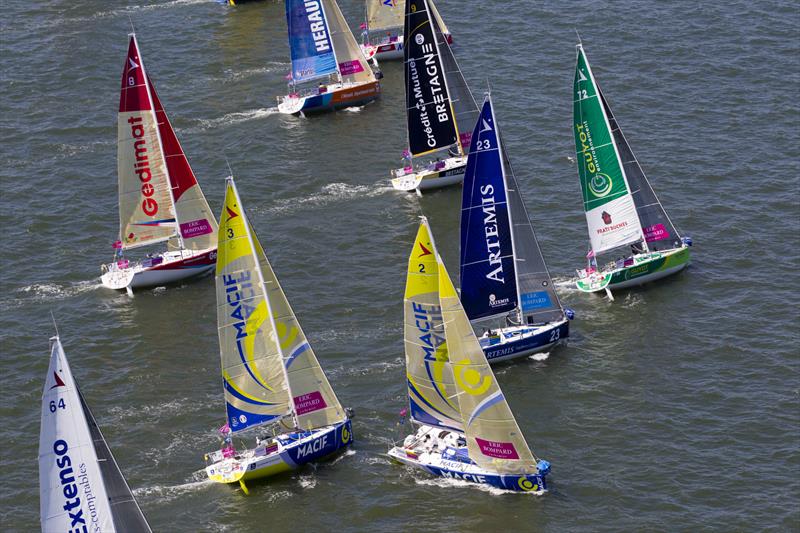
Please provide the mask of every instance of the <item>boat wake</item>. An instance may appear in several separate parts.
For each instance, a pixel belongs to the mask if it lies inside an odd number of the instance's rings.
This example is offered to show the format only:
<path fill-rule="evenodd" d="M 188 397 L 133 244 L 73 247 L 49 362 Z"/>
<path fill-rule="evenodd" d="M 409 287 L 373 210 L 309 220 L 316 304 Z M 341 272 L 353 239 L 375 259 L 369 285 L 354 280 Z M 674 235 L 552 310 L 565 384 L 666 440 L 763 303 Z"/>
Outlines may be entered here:
<path fill-rule="evenodd" d="M 173 0 L 164 2 L 155 2 L 151 4 L 127 6 L 123 8 L 119 8 L 106 11 L 99 11 L 89 16 L 70 18 L 66 18 L 55 17 L 47 23 L 42 26 L 47 27 L 54 27 L 63 24 L 80 24 L 99 19 L 123 17 L 137 12 L 191 5 L 216 3 L 216 0 Z"/>
<path fill-rule="evenodd" d="M 315 488 L 317 484 L 317 480 L 313 474 L 309 475 L 301 475 L 298 480 L 300 487 L 304 489 L 311 489 Z"/>
<path fill-rule="evenodd" d="M 334 465 L 348 457 L 352 456 L 356 454 L 356 450 L 352 449 L 353 448 L 348 448 L 345 452 L 340 454 L 330 461 L 329 465 Z"/>
<path fill-rule="evenodd" d="M 331 183 L 322 187 L 321 191 L 305 197 L 284 199 L 267 209 L 274 214 L 283 214 L 300 208 L 317 207 L 325 207 L 332 203 L 360 198 L 369 198 L 379 196 L 393 191 L 392 187 L 382 180 L 374 184 L 368 185 L 355 185 L 343 183 Z"/>
<path fill-rule="evenodd" d="M 199 479 L 176 485 L 155 485 L 148 487 L 141 487 L 133 490 L 134 496 L 138 498 L 151 498 L 156 499 L 160 502 L 165 502 L 173 500 L 187 494 L 205 490 L 216 483 L 207 478 L 204 469 L 194 473 L 193 478 Z"/>
<path fill-rule="evenodd" d="M 343 111 L 353 113 L 359 113 L 363 110 L 365 106 L 352 106 L 350 107 L 344 108 Z"/>
<path fill-rule="evenodd" d="M 541 353 L 537 353 L 530 356 L 529 359 L 536 361 L 544 361 L 548 359 L 550 355 L 550 352 L 539 352 Z"/>
<path fill-rule="evenodd" d="M 273 62 L 266 62 L 266 66 L 241 70 L 237 71 L 229 69 L 225 71 L 225 76 L 223 79 L 223 83 L 229 83 L 249 78 L 254 76 L 281 71 L 282 72 L 291 68 L 288 63 L 272 61 Z"/>
<path fill-rule="evenodd" d="M 16 291 L 18 295 L 23 296 L 20 300 L 30 298 L 38 302 L 53 301 L 62 300 L 79 294 L 97 289 L 102 288 L 102 284 L 97 280 L 88 280 L 70 283 L 36 283 L 21 288 Z"/>
<path fill-rule="evenodd" d="M 241 112 L 230 113 L 218 118 L 212 119 L 199 119 L 199 125 L 195 127 L 184 130 L 188 133 L 195 133 L 201 131 L 234 125 L 253 120 L 256 120 L 278 113 L 277 107 L 262 108 Z"/>

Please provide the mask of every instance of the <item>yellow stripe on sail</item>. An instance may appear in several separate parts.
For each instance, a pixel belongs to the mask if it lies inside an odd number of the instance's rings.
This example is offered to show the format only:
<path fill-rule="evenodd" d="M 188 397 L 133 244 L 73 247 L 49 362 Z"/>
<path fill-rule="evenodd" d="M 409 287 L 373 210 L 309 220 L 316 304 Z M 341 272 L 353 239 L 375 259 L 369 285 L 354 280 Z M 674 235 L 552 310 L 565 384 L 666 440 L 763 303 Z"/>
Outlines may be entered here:
<path fill-rule="evenodd" d="M 439 288 L 440 298 L 449 298 L 453 297 L 458 298 L 458 295 L 441 259 L 441 257 L 437 255 L 437 266 L 440 270 L 441 275 L 439 277 Z"/>
<path fill-rule="evenodd" d="M 239 394 L 251 400 L 260 404 L 269 405 L 274 405 L 262 399 L 256 397 L 244 391 L 240 388 L 234 383 L 233 379 L 228 372 L 223 370 L 223 377 L 226 383 Z"/>
<path fill-rule="evenodd" d="M 254 352 L 256 337 L 257 333 L 269 316 L 266 301 L 262 300 L 253 310 L 247 320 L 245 325 L 247 336 L 245 339 L 245 346 L 246 358 L 253 373 L 257 380 L 265 387 L 271 391 L 274 391 L 260 373 L 254 357 Z"/>
<path fill-rule="evenodd" d="M 458 411 L 458 407 L 448 397 L 448 393 L 444 381 L 444 372 L 449 361 L 449 356 L 447 348 L 447 342 L 445 341 L 435 350 L 435 355 L 436 361 L 432 364 L 433 370 L 433 382 L 442 397 L 450 407 L 457 411 Z"/>
<path fill-rule="evenodd" d="M 408 273 L 405 294 L 406 299 L 412 298 L 418 295 L 438 292 L 438 272 L 434 246 L 426 224 L 421 222 L 408 263 Z"/>
<path fill-rule="evenodd" d="M 240 207 L 237 203 L 235 194 L 232 185 L 227 184 L 224 206 L 220 222 L 218 238 L 218 251 L 216 267 L 217 276 L 223 273 L 224 269 L 234 261 L 242 257 L 254 254 L 246 234 Z"/>

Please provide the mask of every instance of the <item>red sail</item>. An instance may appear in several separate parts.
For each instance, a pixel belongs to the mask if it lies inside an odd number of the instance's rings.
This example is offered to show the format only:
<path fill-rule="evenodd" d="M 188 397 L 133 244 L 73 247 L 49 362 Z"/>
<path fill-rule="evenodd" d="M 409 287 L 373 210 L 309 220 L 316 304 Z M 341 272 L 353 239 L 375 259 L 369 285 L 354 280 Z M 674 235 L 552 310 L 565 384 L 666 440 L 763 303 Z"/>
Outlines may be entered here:
<path fill-rule="evenodd" d="M 127 57 L 122 75 L 119 112 L 147 111 L 151 109 L 150 100 L 148 96 L 144 72 L 135 37 L 131 34 L 129 42 L 129 47 Z"/>

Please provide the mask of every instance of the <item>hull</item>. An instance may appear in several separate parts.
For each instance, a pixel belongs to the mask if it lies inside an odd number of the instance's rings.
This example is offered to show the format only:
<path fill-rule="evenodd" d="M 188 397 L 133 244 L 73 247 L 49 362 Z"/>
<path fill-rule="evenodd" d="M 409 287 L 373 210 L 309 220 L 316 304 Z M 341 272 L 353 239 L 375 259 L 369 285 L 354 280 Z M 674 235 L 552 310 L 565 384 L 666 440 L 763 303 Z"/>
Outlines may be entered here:
<path fill-rule="evenodd" d="M 440 168 L 433 164 L 422 170 L 408 172 L 404 169 L 397 169 L 392 171 L 392 186 L 397 190 L 408 192 L 430 190 L 457 184 L 463 182 L 466 168 L 467 157 L 451 157 L 439 162 Z"/>
<path fill-rule="evenodd" d="M 650 282 L 672 275 L 686 268 L 690 261 L 690 250 L 686 245 L 681 248 L 664 252 L 656 252 L 644 255 L 643 259 L 634 261 L 634 264 L 599 273 L 600 275 L 576 280 L 576 287 L 583 292 L 596 292 L 606 288 L 613 289 L 623 289 L 641 285 Z M 598 282 L 602 276 L 602 283 Z"/>
<path fill-rule="evenodd" d="M 434 476 L 465 481 L 511 491 L 543 493 L 547 491 L 546 476 L 541 474 L 500 474 L 489 472 L 474 464 L 443 458 L 439 453 L 424 453 L 418 454 L 411 450 L 398 446 L 391 449 L 387 454 L 396 462 L 420 469 Z"/>
<path fill-rule="evenodd" d="M 270 477 L 284 472 L 298 469 L 307 464 L 330 457 L 344 450 L 353 441 L 351 421 L 347 420 L 338 424 L 303 433 L 289 434 L 276 437 L 277 449 L 273 450 L 264 447 L 248 450 L 240 455 L 215 462 L 206 467 L 206 473 L 211 481 L 228 484 Z"/>
<path fill-rule="evenodd" d="M 569 322 L 565 320 L 559 322 L 537 327 L 519 326 L 495 330 L 496 335 L 490 336 L 486 335 L 479 338 L 481 346 L 487 359 L 490 364 L 527 356 L 548 350 L 569 337 Z"/>
<path fill-rule="evenodd" d="M 404 60 L 403 37 L 402 35 L 392 42 L 385 42 L 374 44 L 362 44 L 361 47 L 363 52 L 368 59 L 374 58 L 379 61 L 390 60 Z"/>
<path fill-rule="evenodd" d="M 101 277 L 102 284 L 107 288 L 118 290 L 147 288 L 175 283 L 208 273 L 214 269 L 216 262 L 216 248 L 197 252 L 185 250 L 176 252 L 167 252 L 141 262 L 122 267 L 119 262 L 104 266 L 105 272 Z"/>
<path fill-rule="evenodd" d="M 377 80 L 363 84 L 339 86 L 329 86 L 328 91 L 324 93 L 304 96 L 289 96 L 283 97 L 278 106 L 280 113 L 297 115 L 301 113 L 305 114 L 325 112 L 348 107 L 364 105 L 380 97 L 380 84 Z"/>

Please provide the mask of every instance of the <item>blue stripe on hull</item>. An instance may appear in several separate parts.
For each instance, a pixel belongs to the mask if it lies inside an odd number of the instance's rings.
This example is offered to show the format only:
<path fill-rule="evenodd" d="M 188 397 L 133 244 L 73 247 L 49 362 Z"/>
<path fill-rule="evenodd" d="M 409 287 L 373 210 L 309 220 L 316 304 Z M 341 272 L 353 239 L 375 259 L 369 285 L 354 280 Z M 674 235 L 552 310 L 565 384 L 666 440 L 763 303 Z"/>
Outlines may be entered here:
<path fill-rule="evenodd" d="M 505 490 L 525 492 L 535 492 L 547 490 L 546 477 L 537 474 L 517 475 L 467 474 L 460 472 L 432 466 L 420 464 L 422 468 L 434 475 L 445 478 L 456 479 L 474 483 L 488 485 Z"/>
<path fill-rule="evenodd" d="M 523 356 L 533 352 L 538 349 L 563 339 L 568 338 L 569 334 L 569 322 L 566 322 L 557 328 L 545 331 L 536 335 L 522 339 L 518 341 L 484 348 L 484 352 L 487 359 L 490 363 L 500 360 L 510 359 Z"/>

